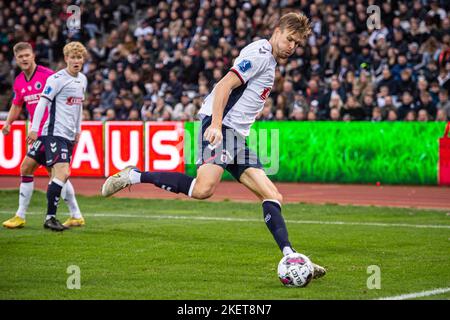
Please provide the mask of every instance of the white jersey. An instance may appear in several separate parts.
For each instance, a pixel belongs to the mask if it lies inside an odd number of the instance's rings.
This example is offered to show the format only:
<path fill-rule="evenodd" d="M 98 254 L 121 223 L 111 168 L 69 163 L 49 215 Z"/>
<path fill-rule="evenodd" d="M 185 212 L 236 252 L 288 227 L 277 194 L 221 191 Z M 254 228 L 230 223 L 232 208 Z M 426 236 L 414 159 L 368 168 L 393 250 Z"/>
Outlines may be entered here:
<path fill-rule="evenodd" d="M 42 136 L 59 136 L 67 139 L 71 141 L 75 140 L 75 135 L 81 131 L 82 105 L 87 86 L 87 79 L 85 75 L 79 72 L 76 78 L 69 74 L 65 68 L 52 75 L 48 78 L 41 96 L 45 98 L 51 102 L 49 109 L 49 115 L 42 132 Z"/>
<path fill-rule="evenodd" d="M 275 73 L 276 61 L 272 53 L 272 47 L 268 40 L 264 39 L 253 42 L 241 50 L 240 54 L 236 59 L 233 66 L 230 71 L 235 73 L 240 79 L 243 84 L 239 87 L 234 89 L 231 93 L 223 114 L 223 124 L 234 129 L 243 136 L 248 136 L 250 128 L 259 112 L 263 109 L 265 101 L 268 97 L 274 83 Z M 215 89 L 206 97 L 199 113 L 203 117 L 212 115 Z"/>

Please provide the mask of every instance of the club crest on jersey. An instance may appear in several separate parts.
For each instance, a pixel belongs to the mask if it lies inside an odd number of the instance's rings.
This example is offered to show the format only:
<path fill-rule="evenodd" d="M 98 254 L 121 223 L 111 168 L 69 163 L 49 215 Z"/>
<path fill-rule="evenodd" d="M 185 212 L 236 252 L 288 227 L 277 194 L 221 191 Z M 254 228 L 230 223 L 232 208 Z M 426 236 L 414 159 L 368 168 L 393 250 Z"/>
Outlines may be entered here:
<path fill-rule="evenodd" d="M 239 69 L 244 73 L 249 70 L 252 66 L 251 62 L 248 60 L 242 60 L 238 65 Z"/>
<path fill-rule="evenodd" d="M 36 90 L 40 90 L 42 87 L 42 85 L 38 80 L 35 84 L 35 88 Z"/>
<path fill-rule="evenodd" d="M 49 93 L 53 90 L 51 86 L 49 86 L 45 88 L 44 93 L 46 95 L 51 94 Z"/>

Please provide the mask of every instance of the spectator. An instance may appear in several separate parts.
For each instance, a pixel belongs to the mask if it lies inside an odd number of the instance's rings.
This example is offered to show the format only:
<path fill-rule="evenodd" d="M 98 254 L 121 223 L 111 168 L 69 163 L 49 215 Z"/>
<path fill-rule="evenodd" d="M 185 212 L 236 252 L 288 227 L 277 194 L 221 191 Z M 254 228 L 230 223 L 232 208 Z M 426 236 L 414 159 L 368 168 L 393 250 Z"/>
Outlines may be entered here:
<path fill-rule="evenodd" d="M 450 118 L 446 112 L 442 109 L 438 109 L 436 119 L 436 121 L 449 121 L 450 119 Z"/>
<path fill-rule="evenodd" d="M 430 93 L 426 91 L 422 92 L 421 92 L 419 101 L 418 105 L 418 109 L 421 110 L 426 110 L 429 116 L 433 118 L 436 116 L 436 107 L 432 101 Z M 417 114 L 420 115 L 420 113 Z"/>
<path fill-rule="evenodd" d="M 303 121 L 305 120 L 307 116 L 305 111 L 303 107 L 297 107 L 293 109 L 292 113 L 291 113 L 289 118 L 292 120 L 299 121 Z"/>
<path fill-rule="evenodd" d="M 114 106 L 114 102 L 117 96 L 117 93 L 113 87 L 112 82 L 108 80 L 107 79 L 104 83 L 104 88 L 102 94 L 101 92 L 99 108 L 106 109 L 113 108 Z"/>
<path fill-rule="evenodd" d="M 139 110 L 138 110 L 134 108 L 132 110 L 131 108 L 128 119 L 130 121 L 139 121 L 140 119 L 140 117 Z"/>
<path fill-rule="evenodd" d="M 378 83 L 377 91 L 379 92 L 380 91 L 382 87 L 387 87 L 390 94 L 396 94 L 397 92 L 397 82 L 393 77 L 389 69 L 390 68 L 385 67 L 382 72 L 382 78 Z"/>
<path fill-rule="evenodd" d="M 275 120 L 280 121 L 285 120 L 284 111 L 281 109 L 277 109 L 275 113 Z"/>
<path fill-rule="evenodd" d="M 82 121 L 87 121 L 91 120 L 91 116 L 89 110 L 84 109 L 82 115 Z"/>
<path fill-rule="evenodd" d="M 343 110 L 341 110 L 341 114 L 344 116 L 348 115 L 350 121 L 351 120 L 355 120 L 359 121 L 364 120 L 365 116 L 365 114 L 364 110 L 361 105 L 354 96 L 349 96 L 345 105 L 344 106 Z"/>
<path fill-rule="evenodd" d="M 337 121 L 341 120 L 341 116 L 340 111 L 336 108 L 334 107 L 330 109 L 330 112 L 329 117 L 331 121 Z"/>
<path fill-rule="evenodd" d="M 415 104 L 414 99 L 411 93 L 407 91 L 403 93 L 401 101 L 401 105 L 398 110 L 398 116 L 400 120 L 404 120 L 406 116 L 409 111 L 414 111 L 414 119 L 415 117 L 415 113 L 418 109 L 417 105 Z"/>
<path fill-rule="evenodd" d="M 409 122 L 416 121 L 416 112 L 413 110 L 409 110 L 406 114 L 405 118 L 404 119 L 404 120 Z"/>
<path fill-rule="evenodd" d="M 446 116 L 450 118 L 450 102 L 448 94 L 448 91 L 444 89 L 441 89 L 439 92 L 439 101 L 437 105 L 437 112 L 442 111 Z"/>
<path fill-rule="evenodd" d="M 355 104 L 360 104 L 367 120 L 379 118 L 372 115 L 377 104 L 384 109 L 383 115 L 389 119 L 390 110 L 399 104 L 398 119 L 404 119 L 408 110 L 419 111 L 415 107 L 408 109 L 403 104 L 404 91 L 413 93 L 413 105 L 416 99 L 421 108 L 426 108 L 430 120 L 443 116 L 438 106 L 440 91 L 450 92 L 450 24 L 448 5 L 442 1 L 414 1 L 410 7 L 406 2 L 384 2 L 381 6 L 382 12 L 381 27 L 376 29 L 366 27 L 367 14 L 362 1 L 353 1 L 336 5 L 337 1 L 300 1 L 300 6 L 290 0 L 281 2 L 252 0 L 241 6 L 237 1 L 213 1 L 196 2 L 164 1 L 160 2 L 93 0 L 78 3 L 82 8 L 82 27 L 80 32 L 66 29 L 68 5 L 56 0 L 49 6 L 35 0 L 23 7 L 16 1 L 2 3 L 0 13 L 0 101 L 9 101 L 13 77 L 14 59 L 11 53 L 12 46 L 19 40 L 29 41 L 35 49 L 38 63 L 47 65 L 56 70 L 64 67 L 61 47 L 68 41 L 77 39 L 87 44 L 89 57 L 84 69 L 90 83 L 84 107 L 90 112 L 99 107 L 103 113 L 114 108 L 117 119 L 129 119 L 132 110 L 136 108 L 141 119 L 192 119 L 199 107 L 199 102 L 231 67 L 240 50 L 254 39 L 263 38 L 270 34 L 273 21 L 279 18 L 279 8 L 290 10 L 300 9 L 310 15 L 314 33 L 305 46 L 298 47 L 291 59 L 277 65 L 274 85 L 270 96 L 284 114 L 277 119 L 299 117 L 300 113 L 294 108 L 303 108 L 306 118 L 330 119 L 330 107 L 343 109 L 342 119 L 361 119 L 347 112 Z M 182 106 L 182 91 L 192 91 L 192 112 L 170 111 L 173 106 Z M 156 115 L 152 112 L 160 97 L 168 107 Z M 264 118 L 278 115 L 266 109 Z M 338 99 L 330 100 L 337 94 L 344 105 L 339 107 Z M 357 100 L 347 103 L 347 96 L 352 96 Z M 2 103 L 0 108 L 8 107 L 10 103 Z M 300 91 L 305 98 L 295 96 Z M 143 101 L 148 94 L 152 100 Z M 430 104 L 427 94 L 432 95 Z"/>
<path fill-rule="evenodd" d="M 149 121 L 153 119 L 153 116 L 152 111 L 154 107 L 151 97 L 151 96 L 146 95 L 143 100 L 143 104 L 141 107 L 141 116 L 142 120 L 147 121 Z"/>
<path fill-rule="evenodd" d="M 106 121 L 115 121 L 116 119 L 116 114 L 114 109 L 108 109 L 106 112 L 105 122 Z"/>
<path fill-rule="evenodd" d="M 398 120 L 398 118 L 397 111 L 394 109 L 389 109 L 388 112 L 387 117 L 387 121 L 394 121 Z"/>
<path fill-rule="evenodd" d="M 372 111 L 371 121 L 374 122 L 378 122 L 383 120 L 382 115 L 381 108 L 376 106 L 376 107 L 373 108 Z"/>
<path fill-rule="evenodd" d="M 187 92 L 183 92 L 180 103 L 176 104 L 173 110 L 172 115 L 172 120 L 179 120 L 183 119 L 188 120 L 193 120 L 194 118 L 195 107 L 191 102 L 191 101 Z"/>
<path fill-rule="evenodd" d="M 316 121 L 317 119 L 316 113 L 312 110 L 310 110 L 307 115 L 307 120 L 310 121 Z"/>
<path fill-rule="evenodd" d="M 429 121 L 430 116 L 429 115 L 426 109 L 420 109 L 418 113 L 417 120 L 417 121 L 424 122 Z"/>
<path fill-rule="evenodd" d="M 153 120 L 160 121 L 164 121 L 171 120 L 171 117 L 172 109 L 169 105 L 165 103 L 164 99 L 162 97 L 158 97 L 156 103 L 156 104 L 152 111 L 153 119 Z"/>

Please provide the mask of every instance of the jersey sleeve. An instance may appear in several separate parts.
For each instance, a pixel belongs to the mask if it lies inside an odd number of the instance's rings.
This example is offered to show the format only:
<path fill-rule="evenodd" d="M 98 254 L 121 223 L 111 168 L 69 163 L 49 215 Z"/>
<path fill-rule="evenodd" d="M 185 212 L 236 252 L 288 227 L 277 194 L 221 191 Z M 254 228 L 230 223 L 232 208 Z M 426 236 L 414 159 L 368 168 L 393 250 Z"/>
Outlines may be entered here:
<path fill-rule="evenodd" d="M 22 106 L 24 102 L 23 96 L 19 87 L 15 84 L 14 83 L 13 90 L 13 97 L 12 104 L 16 105 L 17 106 Z"/>
<path fill-rule="evenodd" d="M 254 55 L 250 56 L 241 56 L 237 57 L 230 71 L 235 73 L 240 79 L 243 84 L 247 83 L 251 78 L 262 72 L 266 69 L 268 65 L 268 61 L 265 57 Z"/>
<path fill-rule="evenodd" d="M 59 80 L 53 75 L 47 79 L 47 80 L 44 88 L 41 94 L 41 97 L 43 97 L 50 101 L 53 101 L 55 97 L 59 90 L 59 85 L 60 81 L 56 81 Z"/>

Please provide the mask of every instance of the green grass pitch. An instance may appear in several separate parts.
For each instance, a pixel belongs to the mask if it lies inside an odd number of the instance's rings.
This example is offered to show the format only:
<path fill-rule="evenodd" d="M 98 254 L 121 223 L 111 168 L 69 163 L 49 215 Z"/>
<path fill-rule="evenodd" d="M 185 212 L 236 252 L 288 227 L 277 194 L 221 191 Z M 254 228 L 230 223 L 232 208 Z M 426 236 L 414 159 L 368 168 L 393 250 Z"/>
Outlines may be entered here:
<path fill-rule="evenodd" d="M 26 227 L 20 230 L 0 229 L 0 299 L 268 299 L 374 299 L 450 287 L 450 218 L 447 212 L 403 209 L 328 205 L 284 204 L 283 210 L 292 243 L 296 249 L 328 268 L 328 273 L 324 278 L 313 281 L 305 288 L 284 288 L 277 278 L 276 267 L 281 255 L 262 218 L 261 206 L 257 203 L 213 202 L 85 197 L 78 196 L 78 201 L 88 224 L 84 227 L 57 233 L 42 229 L 46 201 L 44 193 L 35 190 Z M 15 213 L 18 191 L 0 191 L 0 217 L 3 222 Z M 81 289 L 67 289 L 67 268 L 72 265 L 79 266 Z M 368 289 L 367 284 L 370 275 L 367 269 L 373 264 L 380 268 L 381 289 Z M 67 216 L 66 204 L 60 203 L 59 218 L 63 221 Z M 430 296 L 423 299 L 449 299 L 450 291 L 443 294 Z"/>

